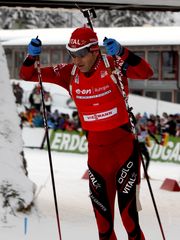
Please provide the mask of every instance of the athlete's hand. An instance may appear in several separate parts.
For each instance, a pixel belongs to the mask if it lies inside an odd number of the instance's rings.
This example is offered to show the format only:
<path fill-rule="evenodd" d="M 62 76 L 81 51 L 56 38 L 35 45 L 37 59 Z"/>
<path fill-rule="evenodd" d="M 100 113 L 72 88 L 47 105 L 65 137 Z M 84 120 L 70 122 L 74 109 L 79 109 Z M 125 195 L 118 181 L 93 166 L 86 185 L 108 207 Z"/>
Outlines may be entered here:
<path fill-rule="evenodd" d="M 103 42 L 103 44 L 106 49 L 107 54 L 112 56 L 119 55 L 120 55 L 122 51 L 122 47 L 121 44 L 114 39 L 110 38 L 105 38 Z"/>
<path fill-rule="evenodd" d="M 40 39 L 37 38 L 39 37 L 35 38 L 31 39 L 31 40 L 28 46 L 28 54 L 32 56 L 39 56 L 41 52 L 41 48 L 42 44 Z"/>

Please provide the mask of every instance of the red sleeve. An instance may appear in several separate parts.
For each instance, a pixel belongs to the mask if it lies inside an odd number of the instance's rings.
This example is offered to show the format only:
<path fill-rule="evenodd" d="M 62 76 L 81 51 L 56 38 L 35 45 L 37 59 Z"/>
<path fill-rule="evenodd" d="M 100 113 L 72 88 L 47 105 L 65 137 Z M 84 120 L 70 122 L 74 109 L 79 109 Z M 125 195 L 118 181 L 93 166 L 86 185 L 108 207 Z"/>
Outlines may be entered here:
<path fill-rule="evenodd" d="M 73 65 L 71 64 L 60 64 L 54 67 L 47 67 L 41 68 L 41 72 L 42 80 L 43 82 L 47 82 L 56 84 L 64 88 L 69 91 L 69 86 L 71 78 L 71 72 Z M 21 67 L 19 75 L 23 80 L 37 82 L 39 81 L 38 77 L 38 73 L 34 63 L 32 64 L 25 64 L 23 63 L 22 67 Z M 27 62 L 27 58 L 25 61 Z"/>
<path fill-rule="evenodd" d="M 147 62 L 142 58 L 138 56 L 126 48 L 124 48 L 124 51 L 121 57 L 125 62 L 126 65 L 127 63 L 126 75 L 128 78 L 137 79 L 148 79 L 153 75 L 153 71 L 149 63 Z"/>
<path fill-rule="evenodd" d="M 126 48 L 123 48 L 123 52 L 120 58 L 114 58 L 110 56 L 108 56 L 108 58 L 110 65 L 111 69 L 114 69 L 115 65 L 117 68 L 121 68 L 121 73 L 122 71 L 123 76 L 128 78 L 141 80 L 145 79 L 149 79 L 153 74 L 153 70 L 151 68 L 150 64 L 143 59 Z"/>

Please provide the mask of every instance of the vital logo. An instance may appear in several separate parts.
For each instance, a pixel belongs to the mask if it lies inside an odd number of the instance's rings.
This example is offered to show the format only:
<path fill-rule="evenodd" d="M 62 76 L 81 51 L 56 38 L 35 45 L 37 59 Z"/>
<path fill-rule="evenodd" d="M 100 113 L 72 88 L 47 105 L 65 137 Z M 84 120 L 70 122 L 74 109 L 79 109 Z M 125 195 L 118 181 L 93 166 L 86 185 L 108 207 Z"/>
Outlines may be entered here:
<path fill-rule="evenodd" d="M 136 182 L 137 176 L 137 174 L 136 173 L 132 173 L 132 174 L 125 186 L 123 190 L 123 193 L 128 194 L 133 187 L 135 182 Z"/>
<path fill-rule="evenodd" d="M 90 170 L 88 170 L 89 178 L 92 184 L 96 189 L 101 188 L 101 186 L 98 182 L 94 175 L 93 174 Z"/>
<path fill-rule="evenodd" d="M 80 46 L 85 44 L 86 43 L 85 40 L 77 39 L 70 39 L 70 45 L 74 45 L 70 47 L 73 47 Z"/>

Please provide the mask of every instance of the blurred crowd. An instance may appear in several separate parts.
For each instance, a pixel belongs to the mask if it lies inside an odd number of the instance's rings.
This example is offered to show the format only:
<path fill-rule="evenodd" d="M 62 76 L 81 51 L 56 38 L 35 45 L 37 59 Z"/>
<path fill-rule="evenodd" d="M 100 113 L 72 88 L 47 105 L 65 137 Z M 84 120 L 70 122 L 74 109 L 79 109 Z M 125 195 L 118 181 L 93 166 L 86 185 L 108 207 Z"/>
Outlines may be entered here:
<path fill-rule="evenodd" d="M 167 114 L 165 111 L 162 116 L 144 113 L 143 115 L 139 113 L 135 115 L 136 120 L 137 124 L 141 124 L 145 125 L 150 132 L 155 135 L 162 135 L 162 133 L 167 132 L 171 136 L 175 136 L 180 137 L 180 113 L 174 114 Z M 78 115 L 78 111 L 74 111 L 71 116 L 68 114 L 60 112 L 57 109 L 52 112 L 51 108 L 53 100 L 50 92 L 44 90 L 44 102 L 46 107 L 48 127 L 55 130 L 59 129 L 64 130 L 73 131 L 73 130 L 77 131 L 81 130 L 81 126 Z M 43 127 L 44 125 L 41 100 L 41 94 L 39 85 L 35 85 L 29 96 L 29 107 L 25 106 L 25 111 L 21 111 L 19 114 L 21 121 L 21 126 L 39 127 Z M 22 105 L 23 94 L 23 90 L 19 83 L 13 83 L 12 85 L 17 105 Z"/>
<path fill-rule="evenodd" d="M 162 116 L 150 114 L 149 117 L 147 113 L 144 113 L 142 116 L 139 112 L 135 117 L 137 122 L 137 125 L 145 125 L 146 127 L 152 134 L 157 135 L 161 135 L 164 133 L 168 133 L 170 137 L 171 136 L 175 136 L 180 137 L 180 114 L 167 114 L 165 111 L 162 115 Z"/>
<path fill-rule="evenodd" d="M 56 130 L 58 129 L 72 131 L 81 131 L 81 127 L 77 111 L 74 111 L 71 117 L 69 114 L 61 112 L 57 109 L 56 108 L 53 112 L 51 108 L 53 101 L 52 97 L 50 92 L 43 89 L 44 105 L 45 103 L 46 113 L 47 123 L 49 128 Z M 31 92 L 29 96 L 29 104 L 26 106 L 24 106 L 24 111 L 20 111 L 19 115 L 21 122 L 21 127 L 25 126 L 34 127 L 44 127 L 44 121 L 42 105 L 42 98 L 41 94 L 40 87 L 39 85 L 35 85 Z M 23 104 L 23 88 L 18 84 L 20 83 L 13 83 L 14 84 L 12 84 L 14 96 L 15 94 L 16 103 L 18 106 Z"/>

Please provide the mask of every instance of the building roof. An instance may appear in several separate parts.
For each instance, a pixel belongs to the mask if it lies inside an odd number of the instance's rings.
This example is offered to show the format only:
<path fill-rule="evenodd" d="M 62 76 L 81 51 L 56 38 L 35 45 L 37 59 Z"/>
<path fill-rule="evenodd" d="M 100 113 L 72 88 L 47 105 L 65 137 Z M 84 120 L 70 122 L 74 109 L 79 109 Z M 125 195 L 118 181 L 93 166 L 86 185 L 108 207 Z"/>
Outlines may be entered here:
<path fill-rule="evenodd" d="M 104 37 L 114 38 L 118 41 L 125 46 L 140 46 L 145 45 L 143 46 L 158 45 L 180 45 L 180 26 L 166 27 L 151 27 L 147 26 L 145 27 L 130 27 L 108 28 L 97 28 L 93 29 L 97 32 L 100 46 L 101 44 L 102 46 Z M 42 45 L 65 45 L 69 40 L 71 34 L 74 28 L 47 28 L 45 29 L 38 29 L 4 30 L 0 30 L 0 42 L 5 46 L 16 46 L 14 45 L 26 46 L 30 42 L 31 38 L 36 38 L 37 35 L 42 41 Z"/>

